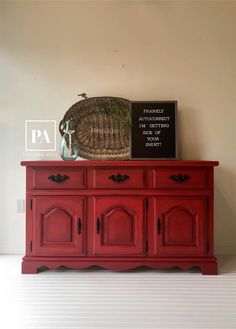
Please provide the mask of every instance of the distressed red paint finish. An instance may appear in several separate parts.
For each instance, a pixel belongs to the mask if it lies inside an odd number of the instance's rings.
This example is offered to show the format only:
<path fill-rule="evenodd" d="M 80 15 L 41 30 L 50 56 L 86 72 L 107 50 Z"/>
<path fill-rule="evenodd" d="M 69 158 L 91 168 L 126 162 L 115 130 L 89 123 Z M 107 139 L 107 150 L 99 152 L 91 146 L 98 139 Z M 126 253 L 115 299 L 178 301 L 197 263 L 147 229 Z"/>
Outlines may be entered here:
<path fill-rule="evenodd" d="M 25 161 L 20 164 L 26 167 L 26 193 L 27 197 L 26 226 L 26 254 L 23 259 L 22 266 L 22 273 L 27 274 L 37 273 L 41 266 L 45 266 L 49 269 L 55 269 L 61 266 L 75 269 L 80 269 L 95 265 L 114 270 L 124 270 L 144 266 L 155 269 L 162 269 L 176 266 L 184 270 L 196 266 L 201 269 L 202 274 L 217 274 L 217 262 L 214 256 L 213 231 L 213 202 L 214 196 L 213 173 L 213 167 L 218 165 L 218 161 L 176 161 Z"/>

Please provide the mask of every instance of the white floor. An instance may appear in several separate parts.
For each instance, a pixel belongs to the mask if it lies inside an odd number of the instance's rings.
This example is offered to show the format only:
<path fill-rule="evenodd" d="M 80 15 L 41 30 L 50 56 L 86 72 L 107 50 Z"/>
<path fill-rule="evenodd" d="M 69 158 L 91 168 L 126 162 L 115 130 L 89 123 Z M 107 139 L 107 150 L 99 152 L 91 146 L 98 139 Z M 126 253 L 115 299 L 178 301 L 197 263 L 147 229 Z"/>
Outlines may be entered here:
<path fill-rule="evenodd" d="M 197 269 L 185 272 L 178 270 L 157 271 L 145 269 L 125 272 L 115 272 L 99 269 L 94 269 L 77 271 L 71 270 L 45 271 L 35 275 L 20 275 L 20 256 L 0 256 L 0 328 L 5 329 L 44 329 L 123 328 L 166 328 L 170 329 L 219 328 L 223 329 L 236 328 L 236 257 L 219 257 L 219 264 L 220 276 L 202 276 Z"/>

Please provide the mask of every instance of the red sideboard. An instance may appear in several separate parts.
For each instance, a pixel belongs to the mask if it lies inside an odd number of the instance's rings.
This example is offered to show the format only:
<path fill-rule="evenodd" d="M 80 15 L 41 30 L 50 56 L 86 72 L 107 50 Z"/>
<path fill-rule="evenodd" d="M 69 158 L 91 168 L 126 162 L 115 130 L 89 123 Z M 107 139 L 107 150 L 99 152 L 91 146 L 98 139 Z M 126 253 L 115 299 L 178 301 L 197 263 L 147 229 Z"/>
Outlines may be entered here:
<path fill-rule="evenodd" d="M 25 161 L 20 164 L 26 167 L 26 187 L 27 191 L 26 214 L 26 254 L 23 259 L 22 266 L 22 273 L 27 274 L 37 273 L 40 267 L 45 266 L 49 269 L 55 269 L 61 266 L 78 269 L 96 265 L 104 268 L 118 270 L 125 270 L 141 266 L 157 269 L 167 268 L 176 266 L 182 269 L 188 269 L 197 265 L 201 270 L 202 274 L 217 274 L 217 263 L 214 255 L 213 202 L 214 196 L 213 173 L 213 167 L 218 165 L 218 161 Z"/>

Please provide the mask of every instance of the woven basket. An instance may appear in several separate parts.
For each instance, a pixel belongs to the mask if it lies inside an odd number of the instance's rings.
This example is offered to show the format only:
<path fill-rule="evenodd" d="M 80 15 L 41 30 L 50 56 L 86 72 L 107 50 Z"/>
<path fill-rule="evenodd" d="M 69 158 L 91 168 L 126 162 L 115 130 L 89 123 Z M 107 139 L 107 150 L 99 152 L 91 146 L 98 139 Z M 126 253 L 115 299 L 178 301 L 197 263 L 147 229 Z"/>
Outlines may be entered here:
<path fill-rule="evenodd" d="M 118 101 L 122 107 L 122 111 L 126 111 L 129 117 L 131 105 L 130 101 L 125 99 L 114 97 L 95 97 L 82 100 L 74 104 L 65 114 L 59 125 L 59 129 L 62 136 L 66 120 L 73 119 L 73 129 L 75 129 L 75 133 L 79 144 L 79 156 L 86 159 L 95 160 L 125 160 L 129 158 L 129 143 L 130 127 L 128 126 L 120 127 L 119 123 L 113 114 L 104 112 L 104 106 L 109 107 L 114 101 Z"/>

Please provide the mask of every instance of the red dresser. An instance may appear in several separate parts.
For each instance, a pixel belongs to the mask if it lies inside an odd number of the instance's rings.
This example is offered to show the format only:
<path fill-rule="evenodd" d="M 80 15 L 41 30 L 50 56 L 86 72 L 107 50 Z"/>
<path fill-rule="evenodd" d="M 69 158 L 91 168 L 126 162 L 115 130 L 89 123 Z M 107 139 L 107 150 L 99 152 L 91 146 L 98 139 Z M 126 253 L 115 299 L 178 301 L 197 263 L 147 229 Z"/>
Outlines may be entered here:
<path fill-rule="evenodd" d="M 201 270 L 202 274 L 217 274 L 217 263 L 214 254 L 213 238 L 214 234 L 213 225 L 213 167 L 219 164 L 215 161 L 26 161 L 21 163 L 26 169 L 26 181 L 27 207 L 26 216 L 26 253 L 22 265 L 22 273 L 27 274 L 37 273 L 40 267 L 45 266 L 49 269 L 55 269 L 61 266 L 78 269 L 96 265 L 104 268 L 118 270 L 125 270 L 141 266 L 145 266 L 156 269 L 162 269 L 176 266 L 186 270 L 197 265 Z"/>

